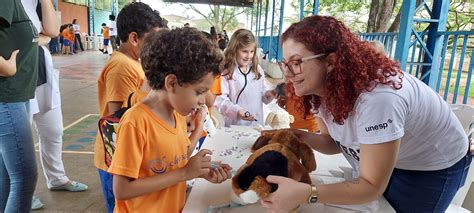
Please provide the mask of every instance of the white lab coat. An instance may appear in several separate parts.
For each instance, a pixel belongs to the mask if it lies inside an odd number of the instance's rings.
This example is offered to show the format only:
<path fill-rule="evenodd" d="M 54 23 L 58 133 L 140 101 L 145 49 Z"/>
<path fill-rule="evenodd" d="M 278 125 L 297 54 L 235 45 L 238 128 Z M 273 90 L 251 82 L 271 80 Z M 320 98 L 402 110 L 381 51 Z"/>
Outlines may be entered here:
<path fill-rule="evenodd" d="M 235 125 L 254 126 L 259 124 L 264 126 L 263 103 L 262 98 L 265 92 L 264 75 L 263 69 L 259 66 L 258 67 L 259 71 L 262 76 L 257 80 L 254 79 L 255 75 L 250 71 L 246 76 L 242 74 L 237 67 L 234 70 L 233 75 L 231 80 L 226 79 L 225 77 L 221 77 L 221 95 L 217 96 L 214 105 L 217 110 L 224 116 L 225 126 Z M 243 109 L 245 109 L 258 120 L 256 121 L 249 121 L 238 119 L 238 112 Z M 245 85 L 245 79 L 247 79 L 247 84 L 244 89 L 239 98 L 238 103 L 236 103 L 238 95 Z"/>

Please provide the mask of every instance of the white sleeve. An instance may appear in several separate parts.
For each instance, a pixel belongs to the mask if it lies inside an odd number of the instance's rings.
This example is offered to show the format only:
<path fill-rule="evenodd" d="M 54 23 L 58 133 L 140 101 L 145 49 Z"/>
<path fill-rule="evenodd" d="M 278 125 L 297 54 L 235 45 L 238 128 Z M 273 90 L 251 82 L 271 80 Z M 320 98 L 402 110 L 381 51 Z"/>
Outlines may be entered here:
<path fill-rule="evenodd" d="M 230 93 L 229 80 L 224 77 L 221 77 L 221 95 L 220 95 L 216 97 L 214 105 L 218 110 L 224 117 L 227 117 L 233 120 L 238 120 L 238 112 L 243 109 L 242 107 L 238 105 L 233 103 L 230 99 Z"/>
<path fill-rule="evenodd" d="M 399 139 L 404 135 L 404 127 L 408 112 L 408 106 L 406 101 L 400 96 L 392 92 L 376 92 L 378 93 L 364 94 L 362 95 L 357 106 L 356 107 L 354 121 L 356 125 L 357 140 L 362 144 L 377 144 Z"/>

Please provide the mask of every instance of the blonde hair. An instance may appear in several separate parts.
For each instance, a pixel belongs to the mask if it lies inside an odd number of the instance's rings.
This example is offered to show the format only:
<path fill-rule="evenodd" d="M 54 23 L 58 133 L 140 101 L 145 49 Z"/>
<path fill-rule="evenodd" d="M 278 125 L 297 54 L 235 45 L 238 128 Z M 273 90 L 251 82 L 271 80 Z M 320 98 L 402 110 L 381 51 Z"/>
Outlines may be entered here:
<path fill-rule="evenodd" d="M 256 80 L 260 79 L 261 75 L 258 69 L 258 57 L 256 53 L 257 45 L 258 44 L 256 39 L 252 32 L 246 29 L 238 29 L 232 36 L 226 49 L 224 53 L 225 57 L 223 63 L 223 68 L 224 70 L 222 74 L 226 79 L 231 79 L 236 65 L 236 59 L 237 51 L 242 48 L 247 47 L 250 45 L 254 45 L 254 55 L 252 59 L 252 65 L 251 70 L 254 74 Z"/>
<path fill-rule="evenodd" d="M 374 41 L 369 41 L 369 44 L 373 47 L 376 52 L 384 55 L 386 54 L 385 51 L 385 49 L 384 44 L 377 40 L 372 40 Z"/>

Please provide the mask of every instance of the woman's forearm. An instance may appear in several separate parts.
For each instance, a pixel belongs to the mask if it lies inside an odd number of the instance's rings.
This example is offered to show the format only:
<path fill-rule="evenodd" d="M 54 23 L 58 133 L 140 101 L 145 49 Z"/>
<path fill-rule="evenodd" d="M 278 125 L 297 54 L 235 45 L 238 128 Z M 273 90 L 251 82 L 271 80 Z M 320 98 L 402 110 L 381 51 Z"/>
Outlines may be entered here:
<path fill-rule="evenodd" d="M 42 13 L 42 18 L 43 34 L 49 37 L 55 37 L 57 36 L 59 32 L 59 28 L 58 17 L 56 16 L 56 12 L 53 5 L 52 0 L 40 0 Z"/>

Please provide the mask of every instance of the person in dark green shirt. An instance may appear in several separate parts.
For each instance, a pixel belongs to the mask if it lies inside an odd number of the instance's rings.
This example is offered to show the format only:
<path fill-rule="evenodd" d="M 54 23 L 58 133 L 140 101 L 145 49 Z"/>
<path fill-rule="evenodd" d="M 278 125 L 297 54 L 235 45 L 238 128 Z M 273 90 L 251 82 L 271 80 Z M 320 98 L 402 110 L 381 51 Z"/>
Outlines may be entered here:
<path fill-rule="evenodd" d="M 36 87 L 37 79 L 38 33 L 26 14 L 20 0 L 2 0 L 0 11 L 0 212 L 30 212 L 32 198 L 37 179 L 37 171 L 35 155 L 28 110 L 29 110 L 28 101 L 34 97 L 34 92 Z"/>

